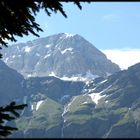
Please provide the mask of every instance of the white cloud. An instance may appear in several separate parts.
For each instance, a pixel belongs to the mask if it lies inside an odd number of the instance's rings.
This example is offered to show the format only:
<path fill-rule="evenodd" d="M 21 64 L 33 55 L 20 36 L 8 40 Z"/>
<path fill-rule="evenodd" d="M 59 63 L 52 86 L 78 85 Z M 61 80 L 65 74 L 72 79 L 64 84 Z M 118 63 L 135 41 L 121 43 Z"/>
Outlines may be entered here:
<path fill-rule="evenodd" d="M 120 49 L 111 49 L 101 50 L 105 55 L 106 53 L 107 58 L 111 60 L 113 62 L 119 65 L 121 69 L 127 69 L 128 67 L 133 65 L 139 62 L 140 62 L 140 49 L 134 49 L 130 48 L 132 49 L 129 48 L 125 49 L 127 48 L 124 48 Z"/>

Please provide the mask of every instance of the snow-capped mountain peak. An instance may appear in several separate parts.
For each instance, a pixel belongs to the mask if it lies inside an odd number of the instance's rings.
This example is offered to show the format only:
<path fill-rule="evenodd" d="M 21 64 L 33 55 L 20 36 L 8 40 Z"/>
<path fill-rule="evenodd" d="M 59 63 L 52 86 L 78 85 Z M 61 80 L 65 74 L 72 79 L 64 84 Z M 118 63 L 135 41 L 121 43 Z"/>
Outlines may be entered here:
<path fill-rule="evenodd" d="M 79 77 L 78 75 L 80 75 L 80 77 L 87 77 L 93 78 L 98 76 L 108 76 L 108 75 L 120 70 L 118 66 L 107 59 L 105 55 L 89 42 L 79 35 L 75 34 L 64 33 L 61 33 L 54 35 L 43 38 L 40 38 L 35 40 L 9 46 L 8 51 L 7 49 L 3 49 L 2 51 L 3 55 L 3 59 L 11 68 L 15 69 L 26 77 L 28 76 L 26 75 L 35 76 L 49 76 L 52 72 L 55 73 L 55 76 L 60 77 Z"/>
<path fill-rule="evenodd" d="M 65 37 L 71 37 L 75 36 L 75 34 L 65 33 L 63 33 L 67 36 Z"/>

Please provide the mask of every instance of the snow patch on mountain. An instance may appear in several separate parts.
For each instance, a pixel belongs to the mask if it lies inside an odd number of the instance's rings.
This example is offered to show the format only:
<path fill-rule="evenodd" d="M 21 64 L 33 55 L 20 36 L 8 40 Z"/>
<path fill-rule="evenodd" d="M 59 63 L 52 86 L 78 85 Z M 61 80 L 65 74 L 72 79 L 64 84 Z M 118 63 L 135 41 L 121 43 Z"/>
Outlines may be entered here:
<path fill-rule="evenodd" d="M 92 89 L 88 89 L 88 93 L 89 93 L 93 92 L 96 88 L 96 87 Z"/>
<path fill-rule="evenodd" d="M 56 77 L 56 74 L 53 72 L 52 71 L 49 75 L 49 76 L 53 76 Z"/>
<path fill-rule="evenodd" d="M 87 104 L 89 102 L 86 101 L 81 104 Z"/>
<path fill-rule="evenodd" d="M 45 100 L 40 100 L 38 103 L 37 101 L 36 110 L 38 110 L 40 106 L 44 101 Z"/>
<path fill-rule="evenodd" d="M 64 54 L 69 51 L 72 52 L 73 48 L 68 48 L 60 52 L 63 54 Z"/>
<path fill-rule="evenodd" d="M 5 63 L 7 63 L 9 59 L 8 56 L 5 60 Z"/>
<path fill-rule="evenodd" d="M 76 76 L 70 77 L 69 77 L 63 76 L 65 77 L 61 77 L 60 79 L 66 81 L 81 81 L 86 79 L 84 78 Z"/>
<path fill-rule="evenodd" d="M 27 77 L 27 78 L 32 77 L 32 74 L 28 74 Z"/>
<path fill-rule="evenodd" d="M 44 47 L 49 48 L 51 47 L 51 44 L 48 44 Z"/>
<path fill-rule="evenodd" d="M 12 58 L 15 58 L 17 56 L 13 55 Z"/>
<path fill-rule="evenodd" d="M 92 101 L 96 103 L 97 104 L 98 104 L 100 99 L 104 97 L 108 97 L 107 96 L 106 94 L 102 95 L 101 94 L 105 92 L 107 90 L 113 86 L 111 85 L 101 91 L 96 93 L 94 92 L 96 89 L 96 87 L 92 89 L 88 89 L 88 93 L 90 94 L 87 94 L 91 97 Z M 101 84 L 107 81 L 108 80 L 105 80 L 100 83 Z M 108 103 L 108 101 L 105 101 L 105 103 Z M 91 94 L 91 92 L 92 92 L 92 93 Z"/>
<path fill-rule="evenodd" d="M 89 82 L 89 81 L 94 79 L 100 76 L 96 75 L 94 75 L 89 72 L 87 72 L 85 76 L 83 76 L 80 74 L 75 75 L 71 77 L 63 76 L 65 77 L 60 77 L 61 80 L 68 81 L 78 81 Z"/>
<path fill-rule="evenodd" d="M 44 60 L 45 59 L 51 56 L 51 54 L 48 54 L 44 56 Z"/>
<path fill-rule="evenodd" d="M 72 37 L 76 34 L 65 33 L 66 37 L 66 38 L 71 37 Z"/>
<path fill-rule="evenodd" d="M 29 53 L 31 50 L 31 48 L 27 46 L 26 46 L 24 50 L 25 52 Z"/>
<path fill-rule="evenodd" d="M 33 103 L 31 106 L 31 110 L 35 109 L 34 108 Z"/>
<path fill-rule="evenodd" d="M 108 80 L 106 79 L 100 82 L 100 84 L 102 84 L 106 82 Z"/>
<path fill-rule="evenodd" d="M 108 103 L 110 101 L 106 100 L 105 103 Z"/>
<path fill-rule="evenodd" d="M 94 103 L 98 104 L 99 100 L 107 95 L 101 95 L 101 93 L 90 93 L 92 94 L 88 94 L 91 98 L 93 102 L 96 102 Z"/>

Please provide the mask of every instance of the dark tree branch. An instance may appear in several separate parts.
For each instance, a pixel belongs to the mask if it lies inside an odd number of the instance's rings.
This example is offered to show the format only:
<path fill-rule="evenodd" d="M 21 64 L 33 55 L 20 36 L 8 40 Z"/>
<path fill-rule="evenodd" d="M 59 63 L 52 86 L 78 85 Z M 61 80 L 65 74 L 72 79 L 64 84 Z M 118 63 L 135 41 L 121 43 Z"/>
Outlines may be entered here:
<path fill-rule="evenodd" d="M 10 121 L 14 120 L 19 117 L 20 117 L 20 113 L 16 111 L 19 110 L 23 110 L 26 106 L 27 108 L 27 104 L 18 105 L 17 106 L 15 102 L 11 102 L 10 104 L 5 107 L 0 107 L 0 137 L 3 136 L 5 137 L 9 135 L 9 133 L 10 135 L 12 131 L 18 130 L 18 129 L 14 127 L 8 126 L 5 125 L 5 121 Z"/>
<path fill-rule="evenodd" d="M 80 2 L 90 2 L 90 0 L 84 0 L 86 1 L 80 0 L 82 1 L 78 0 L 11 0 L 13 1 L 7 0 L 1 0 L 0 3 L 0 44 L 3 46 L 0 46 L 0 47 L 7 46 L 7 41 L 5 40 L 9 40 L 14 42 L 16 41 L 15 36 L 19 36 L 21 37 L 24 35 L 29 35 L 29 33 L 39 37 L 39 34 L 36 32 L 43 31 L 40 27 L 38 23 L 36 23 L 35 18 L 35 17 L 37 13 L 40 9 L 44 9 L 49 17 L 50 15 L 51 17 L 51 13 L 55 13 L 59 12 L 66 18 L 67 16 L 64 10 L 63 11 L 63 6 L 64 2 L 72 2 L 78 6 L 80 10 L 82 7 L 80 4 Z"/>

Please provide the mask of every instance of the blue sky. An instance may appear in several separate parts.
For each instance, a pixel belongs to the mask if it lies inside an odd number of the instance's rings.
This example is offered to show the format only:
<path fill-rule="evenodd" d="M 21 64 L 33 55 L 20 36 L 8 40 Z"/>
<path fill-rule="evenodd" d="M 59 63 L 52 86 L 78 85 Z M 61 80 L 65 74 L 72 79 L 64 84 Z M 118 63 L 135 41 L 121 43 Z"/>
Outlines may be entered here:
<path fill-rule="evenodd" d="M 78 34 L 82 36 L 90 42 L 97 48 L 101 50 L 107 54 L 108 58 L 112 59 L 112 61 L 116 62 L 116 60 L 110 57 L 110 53 L 112 55 L 115 51 L 130 52 L 133 48 L 133 51 L 140 52 L 140 2 L 91 2 L 90 4 L 86 3 L 82 3 L 82 10 L 79 9 L 76 5 L 69 3 L 68 3 L 64 5 L 64 9 L 66 13 L 68 16 L 68 18 L 63 17 L 60 13 L 55 14 L 53 13 L 51 17 L 47 16 L 45 12 L 43 11 L 39 11 L 41 12 L 37 14 L 36 20 L 40 25 L 44 32 L 39 32 L 41 38 L 49 35 L 53 35 L 53 34 L 65 32 L 74 34 Z M 30 35 L 29 36 L 22 38 L 17 38 L 19 43 L 20 42 L 24 42 L 29 40 L 36 39 L 37 37 Z M 136 58 L 136 61 L 140 62 L 140 58 Z M 124 68 L 128 67 L 128 65 L 126 66 L 120 66 Z M 125 62 L 129 58 L 128 55 L 126 59 Z M 140 53 L 138 53 L 138 56 L 140 56 Z M 117 63 L 120 61 L 119 59 Z M 137 62 L 134 62 L 131 64 L 135 63 Z M 123 54 L 122 57 L 124 56 Z"/>
<path fill-rule="evenodd" d="M 37 15 L 36 20 L 41 26 L 41 27 L 44 31 L 43 33 L 39 33 L 41 37 L 42 37 L 62 32 L 74 33 L 79 34 L 84 37 L 92 43 L 98 48 L 100 49 L 117 48 L 127 48 L 132 47 L 139 48 L 140 40 L 139 38 L 140 34 L 140 2 L 93 2 L 89 4 L 87 3 L 82 3 L 82 5 L 83 9 L 81 10 L 75 5 L 68 3 L 64 5 L 64 9 L 66 12 L 68 16 L 68 18 L 64 18 L 60 13 L 54 14 L 50 17 L 47 16 L 44 11 L 42 11 Z M 18 38 L 19 41 L 24 41 L 37 38 L 31 35 L 27 37 L 25 37 L 20 39 Z"/>

